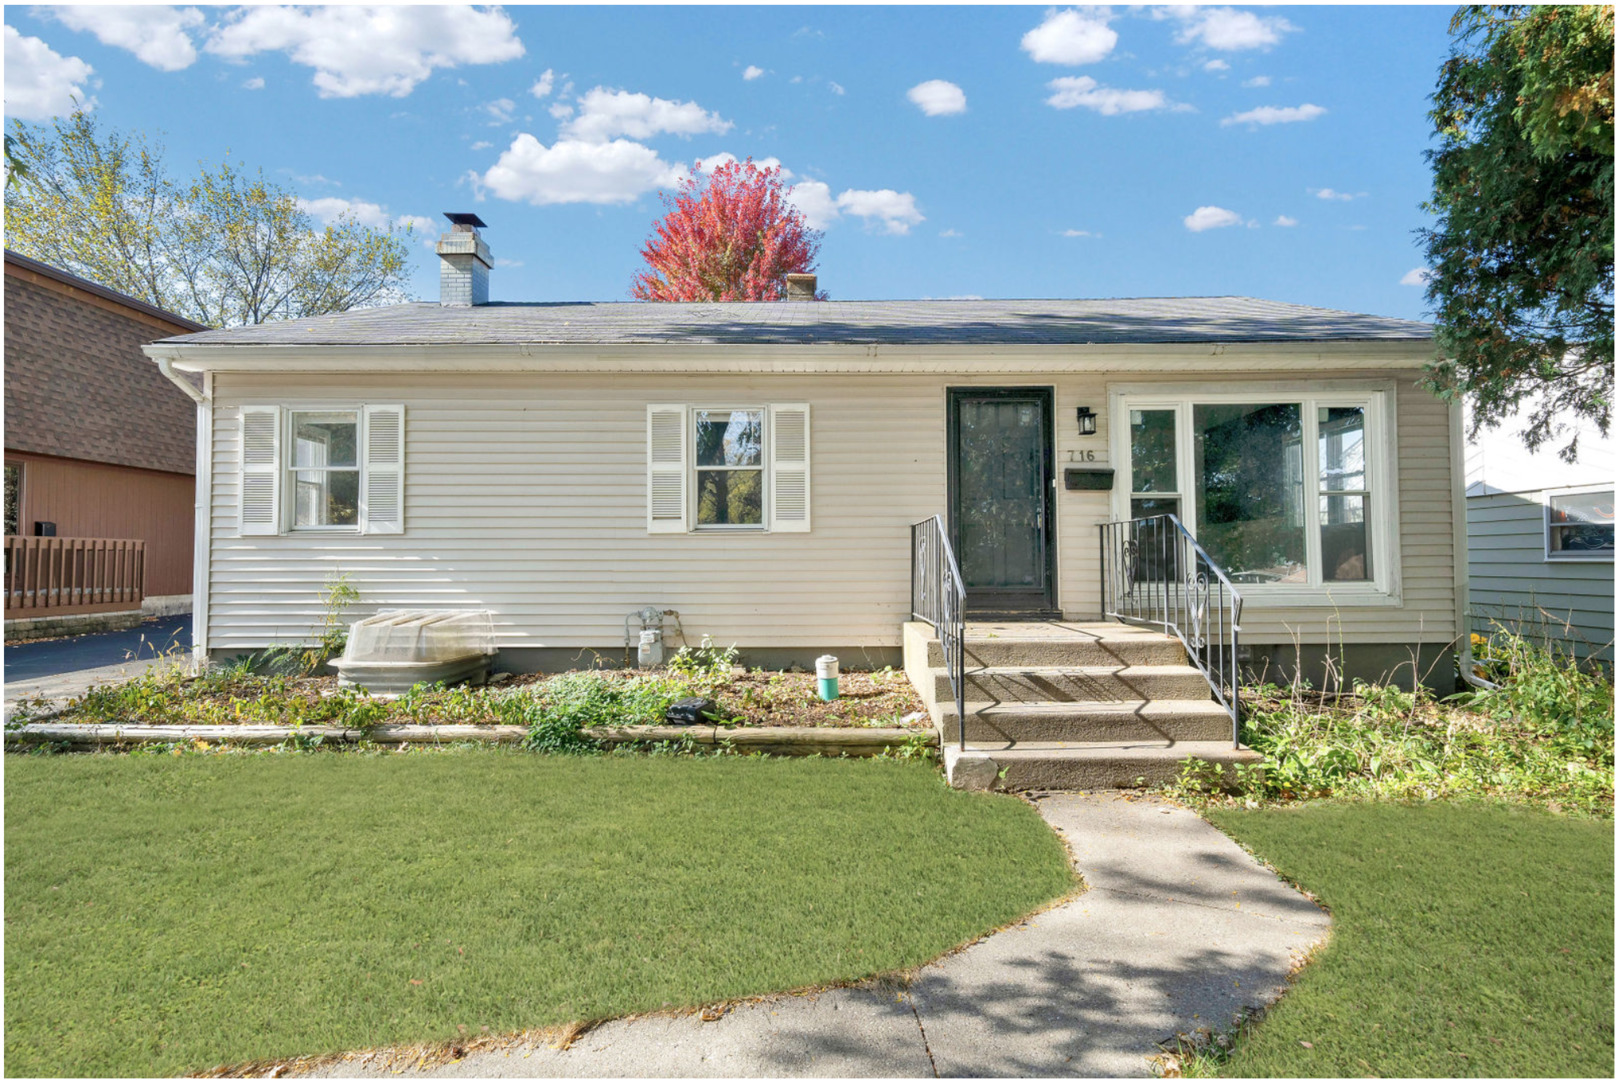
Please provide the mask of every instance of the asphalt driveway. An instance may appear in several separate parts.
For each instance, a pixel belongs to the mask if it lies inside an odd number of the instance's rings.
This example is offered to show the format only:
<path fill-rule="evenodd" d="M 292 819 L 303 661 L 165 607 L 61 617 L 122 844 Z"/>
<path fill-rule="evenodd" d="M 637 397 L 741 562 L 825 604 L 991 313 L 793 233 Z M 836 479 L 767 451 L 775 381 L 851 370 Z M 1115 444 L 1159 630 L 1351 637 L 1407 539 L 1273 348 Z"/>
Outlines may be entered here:
<path fill-rule="evenodd" d="M 182 661 L 187 658 L 191 639 L 191 616 L 187 614 L 148 619 L 138 627 L 46 641 L 9 644 L 4 645 L 5 702 L 10 703 L 26 698 L 60 699 L 76 696 L 95 683 L 116 682 L 139 674 L 163 658 Z"/>

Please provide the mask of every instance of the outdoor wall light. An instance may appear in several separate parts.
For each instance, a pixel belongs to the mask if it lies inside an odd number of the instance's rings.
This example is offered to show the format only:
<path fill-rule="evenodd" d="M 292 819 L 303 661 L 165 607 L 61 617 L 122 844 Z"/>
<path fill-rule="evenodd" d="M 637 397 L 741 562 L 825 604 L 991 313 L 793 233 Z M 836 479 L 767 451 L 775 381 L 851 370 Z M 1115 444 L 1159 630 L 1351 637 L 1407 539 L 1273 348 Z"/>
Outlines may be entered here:
<path fill-rule="evenodd" d="M 1092 409 L 1086 406 L 1079 406 L 1076 411 L 1077 433 L 1082 436 L 1089 436 L 1097 433 L 1097 416 Z"/>

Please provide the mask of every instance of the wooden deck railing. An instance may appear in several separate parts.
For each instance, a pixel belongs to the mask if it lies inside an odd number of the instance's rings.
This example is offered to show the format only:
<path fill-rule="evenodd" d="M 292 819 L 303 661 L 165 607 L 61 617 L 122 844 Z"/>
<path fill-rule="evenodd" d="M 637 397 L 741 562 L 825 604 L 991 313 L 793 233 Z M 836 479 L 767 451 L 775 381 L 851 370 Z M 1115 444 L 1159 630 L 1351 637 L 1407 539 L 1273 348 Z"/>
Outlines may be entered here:
<path fill-rule="evenodd" d="M 23 536 L 4 536 L 4 615 L 6 619 L 138 609 L 144 597 L 145 540 Z"/>

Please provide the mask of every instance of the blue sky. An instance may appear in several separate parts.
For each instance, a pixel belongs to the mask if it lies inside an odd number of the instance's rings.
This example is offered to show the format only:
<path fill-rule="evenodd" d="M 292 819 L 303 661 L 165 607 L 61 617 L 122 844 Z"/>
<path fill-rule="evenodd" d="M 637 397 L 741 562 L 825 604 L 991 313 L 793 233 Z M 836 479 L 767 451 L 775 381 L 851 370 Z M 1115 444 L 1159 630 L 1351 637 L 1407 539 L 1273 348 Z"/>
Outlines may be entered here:
<path fill-rule="evenodd" d="M 1406 317 L 1424 317 L 1416 230 L 1429 192 L 1427 101 L 1448 46 L 1449 7 L 1250 7 L 1160 8 L 922 7 L 89 8 L 7 7 L 5 116 L 39 121 L 62 111 L 76 92 L 108 126 L 160 135 L 176 171 L 229 154 L 299 192 L 322 215 L 348 208 L 370 222 L 413 221 L 435 233 L 445 209 L 479 212 L 498 260 L 490 291 L 496 300 L 624 299 L 665 190 L 685 166 L 723 154 L 777 160 L 791 173 L 800 206 L 824 230 L 820 284 L 836 299 L 911 297 L 1073 297 L 1238 294 Z M 436 257 L 418 241 L 415 291 L 436 298 Z"/>

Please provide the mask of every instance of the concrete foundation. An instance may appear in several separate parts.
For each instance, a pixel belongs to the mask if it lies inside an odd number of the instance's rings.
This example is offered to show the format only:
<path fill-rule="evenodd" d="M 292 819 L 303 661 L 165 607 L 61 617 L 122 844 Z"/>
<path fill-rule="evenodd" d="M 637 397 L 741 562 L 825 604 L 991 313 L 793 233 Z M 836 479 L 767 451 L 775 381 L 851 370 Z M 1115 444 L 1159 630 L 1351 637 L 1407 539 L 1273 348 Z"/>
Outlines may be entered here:
<path fill-rule="evenodd" d="M 1391 683 L 1408 691 L 1417 681 L 1442 697 L 1457 691 L 1457 669 L 1451 644 L 1353 644 L 1340 645 L 1242 644 L 1242 678 L 1248 682 L 1288 684 L 1298 675 L 1317 689 L 1341 687 L 1349 690 L 1356 679 L 1372 684 Z"/>
<path fill-rule="evenodd" d="M 740 649 L 737 662 L 747 667 L 781 671 L 794 666 L 805 671 L 813 671 L 816 658 L 827 653 L 839 657 L 841 671 L 870 671 L 902 666 L 902 651 L 900 647 L 820 646 L 795 648 Z M 515 674 L 554 673 L 593 668 L 617 668 L 625 666 L 625 651 L 620 643 L 616 645 L 572 649 L 552 648 L 501 648 L 493 660 L 493 671 L 506 671 Z M 209 651 L 210 662 L 225 662 L 262 650 L 214 649 Z M 630 651 L 627 666 L 633 666 L 634 656 Z M 669 649 L 667 655 L 671 657 L 677 649 Z"/>

